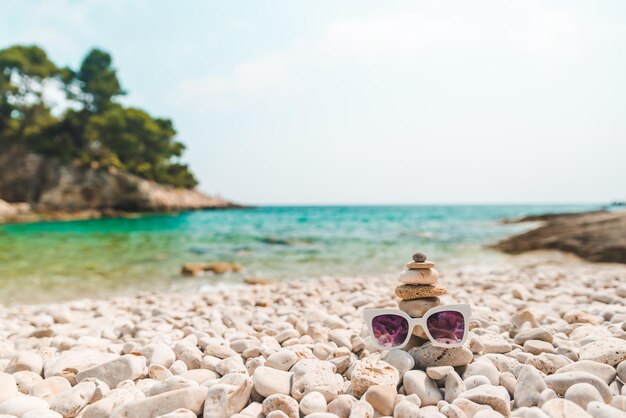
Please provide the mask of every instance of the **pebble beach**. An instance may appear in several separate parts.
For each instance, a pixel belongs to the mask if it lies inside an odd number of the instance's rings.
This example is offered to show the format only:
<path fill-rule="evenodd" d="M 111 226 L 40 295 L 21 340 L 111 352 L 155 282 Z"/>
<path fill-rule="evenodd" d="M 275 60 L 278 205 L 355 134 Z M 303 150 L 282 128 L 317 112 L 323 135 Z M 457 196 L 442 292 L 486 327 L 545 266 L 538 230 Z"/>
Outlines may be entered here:
<path fill-rule="evenodd" d="M 254 285 L 194 293 L 146 293 L 107 299 L 84 299 L 54 304 L 18 305 L 0 309 L 0 417 L 34 418 L 73 417 L 202 417 L 335 418 L 384 417 L 411 418 L 584 417 L 609 418 L 626 416 L 626 266 L 615 264 L 591 264 L 568 258 L 550 261 L 530 253 L 506 264 L 448 269 L 439 265 L 439 280 L 449 291 L 441 297 L 441 304 L 468 303 L 472 308 L 469 337 L 463 348 L 439 348 L 415 339 L 407 350 L 380 351 L 372 345 L 363 321 L 364 308 L 397 308 L 398 300 L 394 294 L 398 273 L 371 278 L 348 277 Z"/>

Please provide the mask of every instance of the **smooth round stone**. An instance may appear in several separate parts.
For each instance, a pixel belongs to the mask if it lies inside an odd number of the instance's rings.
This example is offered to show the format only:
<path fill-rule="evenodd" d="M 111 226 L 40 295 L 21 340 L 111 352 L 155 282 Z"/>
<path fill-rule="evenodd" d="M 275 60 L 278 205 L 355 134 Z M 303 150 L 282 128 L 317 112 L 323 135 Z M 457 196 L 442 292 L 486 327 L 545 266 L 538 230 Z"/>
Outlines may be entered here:
<path fill-rule="evenodd" d="M 617 375 L 622 382 L 625 383 L 626 383 L 626 360 L 621 362 L 620 362 L 616 369 L 617 369 Z"/>
<path fill-rule="evenodd" d="M 255 371 L 253 377 L 254 387 L 261 396 L 268 397 L 274 394 L 290 395 L 293 373 L 270 368 L 271 367 L 260 366 Z"/>
<path fill-rule="evenodd" d="M 403 400 L 396 404 L 394 408 L 393 415 L 395 417 L 399 417 L 416 418 L 423 417 L 420 410 L 420 406 L 417 405 L 407 400 Z"/>
<path fill-rule="evenodd" d="M 390 416 L 392 415 L 397 396 L 396 388 L 388 385 L 375 385 L 371 387 L 370 386 L 362 398 L 367 402 L 379 413 L 384 416 Z"/>
<path fill-rule="evenodd" d="M 315 413 L 325 413 L 327 410 L 327 405 L 326 400 L 323 394 L 319 392 L 314 391 L 309 393 L 302 398 L 300 402 L 300 412 L 305 415 L 309 415 Z"/>
<path fill-rule="evenodd" d="M 440 305 L 442 303 L 438 297 L 430 297 L 426 298 L 409 300 L 400 300 L 398 304 L 399 305 L 399 309 L 406 313 L 410 316 L 415 318 L 422 317 L 428 310 Z"/>
<path fill-rule="evenodd" d="M 557 374 L 550 375 L 545 378 L 545 382 L 547 386 L 555 391 L 559 396 L 564 396 L 568 388 L 579 383 L 587 383 L 595 387 L 601 395 L 605 402 L 610 402 L 612 397 L 608 386 L 601 378 L 585 372 L 566 372 Z"/>
<path fill-rule="evenodd" d="M 298 361 L 298 356 L 292 351 L 287 350 L 283 350 L 273 354 L 269 356 L 265 364 L 267 366 L 278 370 L 287 371 Z"/>
<path fill-rule="evenodd" d="M 556 374 L 577 371 L 589 373 L 598 377 L 608 384 L 612 382 L 616 375 L 616 369 L 611 366 L 593 361 L 587 360 L 582 360 L 580 361 L 571 363 L 560 368 L 556 371 Z M 626 381 L 626 362 L 622 362 L 617 368 L 617 374 L 622 382 Z M 620 376 L 620 367 L 623 363 L 623 375 Z"/>
<path fill-rule="evenodd" d="M 491 361 L 487 360 L 482 360 L 482 357 L 481 360 L 472 363 L 468 365 L 463 375 L 464 379 L 470 376 L 480 375 L 486 377 L 491 385 L 498 385 L 500 373 Z"/>
<path fill-rule="evenodd" d="M 357 401 L 355 397 L 346 394 L 342 394 L 328 404 L 328 412 L 336 415 L 340 417 L 349 417 L 352 407 Z"/>
<path fill-rule="evenodd" d="M 426 254 L 420 251 L 417 252 L 412 255 L 412 257 L 413 261 L 418 262 L 423 262 L 427 260 L 427 258 Z"/>
<path fill-rule="evenodd" d="M 407 371 L 414 369 L 415 362 L 412 356 L 408 352 L 401 350 L 396 349 L 394 350 L 390 350 L 385 356 L 383 360 L 398 370 L 401 379 Z"/>
<path fill-rule="evenodd" d="M 443 397 L 437 386 L 432 379 L 429 378 L 425 371 L 419 370 L 412 370 L 404 374 L 403 381 L 404 389 L 407 395 L 415 394 L 420 398 L 422 406 L 435 405 L 444 398 Z"/>
<path fill-rule="evenodd" d="M 18 393 L 18 388 L 16 380 L 13 376 L 6 373 L 0 372 L 0 403 L 5 400 L 15 397 Z"/>
<path fill-rule="evenodd" d="M 565 394 L 564 398 L 575 403 L 586 410 L 588 404 L 593 401 L 604 402 L 598 390 L 593 386 L 587 383 L 577 383 L 568 388 Z"/>
<path fill-rule="evenodd" d="M 574 403 L 568 400 L 564 399 L 556 398 L 548 401 L 542 405 L 541 410 L 545 412 L 548 416 L 553 417 L 581 418 L 585 418 L 589 416 L 581 407 Z"/>
<path fill-rule="evenodd" d="M 517 407 L 531 407 L 539 405 L 541 398 L 541 394 L 547 387 L 539 371 L 530 365 L 524 365 L 519 373 L 514 392 L 515 403 Z"/>
<path fill-rule="evenodd" d="M 439 276 L 438 272 L 432 268 L 427 269 L 409 269 L 405 270 L 400 274 L 399 279 L 401 283 L 407 284 L 411 284 L 428 285 L 436 283 Z"/>
<path fill-rule="evenodd" d="M 602 402 L 593 401 L 588 404 L 586 411 L 593 417 L 596 418 L 624 418 L 624 412 L 612 406 L 605 404 Z"/>
<path fill-rule="evenodd" d="M 28 395 L 12 398 L 5 401 L 0 404 L 0 414 L 14 415 L 20 417 L 30 411 L 37 409 L 48 409 L 48 402 L 42 399 Z"/>
<path fill-rule="evenodd" d="M 411 285 L 406 284 L 395 287 L 395 293 L 400 299 L 407 300 L 431 297 L 441 296 L 447 293 L 447 289 L 440 285 Z"/>
<path fill-rule="evenodd" d="M 467 399 L 478 404 L 491 406 L 489 407 L 507 417 L 510 415 L 510 397 L 506 389 L 500 386 L 486 385 L 482 385 L 466 391 L 460 394 L 459 397 Z"/>
<path fill-rule="evenodd" d="M 406 263 L 406 268 L 409 269 L 424 269 L 431 268 L 435 267 L 435 263 L 431 261 L 419 262 L 418 262 L 411 261 Z"/>

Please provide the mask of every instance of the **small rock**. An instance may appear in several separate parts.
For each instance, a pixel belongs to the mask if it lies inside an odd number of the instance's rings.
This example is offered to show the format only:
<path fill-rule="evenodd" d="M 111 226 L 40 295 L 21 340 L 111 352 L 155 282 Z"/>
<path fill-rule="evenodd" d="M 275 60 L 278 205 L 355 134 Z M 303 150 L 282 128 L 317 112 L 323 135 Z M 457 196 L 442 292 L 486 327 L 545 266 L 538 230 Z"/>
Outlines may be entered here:
<path fill-rule="evenodd" d="M 63 416 L 57 412 L 46 408 L 41 408 L 39 409 L 31 410 L 22 415 L 21 418 L 63 418 Z M 6 415 L 2 415 L 2 417 L 7 417 Z"/>
<path fill-rule="evenodd" d="M 575 403 L 581 407 L 581 408 L 586 409 L 589 402 L 596 401 L 600 402 L 604 402 L 602 397 L 598 391 L 595 387 L 587 383 L 578 383 L 569 387 L 566 392 L 564 398 Z"/>
<path fill-rule="evenodd" d="M 506 417 L 510 415 L 510 398 L 508 393 L 505 388 L 498 386 L 486 385 L 482 385 L 476 388 L 468 390 L 460 394 L 459 397 L 467 399 L 478 404 L 491 406 L 490 407 L 494 410 L 500 413 Z"/>
<path fill-rule="evenodd" d="M 509 353 L 512 349 L 512 345 L 501 336 L 502 335 L 491 333 L 487 333 L 476 337 L 483 347 L 483 354 L 492 353 Z"/>
<path fill-rule="evenodd" d="M 568 400 L 564 399 L 556 399 L 552 399 L 546 402 L 540 409 L 552 418 L 589 418 L 589 414 L 586 413 L 585 410 L 576 404 Z"/>
<path fill-rule="evenodd" d="M 270 412 L 277 411 L 281 411 L 286 414 L 287 417 L 292 418 L 299 418 L 299 407 L 298 402 L 294 399 L 287 395 L 281 394 L 275 394 L 268 397 L 264 400 L 262 404 L 263 408 L 262 412 L 267 416 Z"/>
<path fill-rule="evenodd" d="M 540 373 L 533 366 L 526 365 L 521 370 L 518 376 L 514 392 L 515 405 L 518 407 L 527 407 L 538 406 L 541 399 L 541 394 L 547 387 Z"/>
<path fill-rule="evenodd" d="M 311 392 L 318 392 L 322 393 L 328 403 L 336 398 L 343 388 L 343 378 L 341 375 L 334 373 L 334 365 L 329 362 L 316 359 L 301 359 L 292 367 L 293 377 L 291 389 L 291 396 L 298 401 L 302 399 L 305 395 Z"/>
<path fill-rule="evenodd" d="M 374 418 L 374 410 L 372 406 L 368 403 L 362 400 L 354 403 L 350 413 L 349 418 Z"/>
<path fill-rule="evenodd" d="M 153 396 L 125 403 L 115 408 L 114 413 L 121 418 L 150 418 L 182 408 L 187 408 L 197 415 L 201 415 L 203 405 L 207 396 L 208 388 L 200 386 L 195 386 L 166 392 Z"/>
<path fill-rule="evenodd" d="M 41 375 L 43 367 L 43 361 L 41 357 L 37 354 L 33 352 L 21 352 L 16 355 L 12 357 L 9 363 L 6 367 L 4 371 L 5 373 L 12 374 L 21 371 L 30 371 L 35 373 Z"/>
<path fill-rule="evenodd" d="M 426 269 L 409 269 L 405 270 L 400 274 L 399 279 L 400 282 L 405 284 L 420 285 L 430 285 L 436 283 L 439 276 L 438 272 L 432 268 L 428 268 Z"/>
<path fill-rule="evenodd" d="M 351 375 L 352 392 L 356 397 L 360 398 L 367 390 L 370 386 L 377 385 L 387 385 L 396 388 L 399 382 L 399 373 L 397 369 L 385 361 L 370 358 L 358 361 L 355 365 Z"/>
<path fill-rule="evenodd" d="M 404 400 L 397 403 L 394 408 L 393 415 L 394 418 L 422 418 L 423 416 L 420 410 L 420 406 L 417 405 L 409 401 Z"/>
<path fill-rule="evenodd" d="M 619 378 L 621 382 L 626 384 L 626 360 L 619 363 L 616 369 L 616 373 Z M 612 380 L 612 378 L 607 381 L 605 380 L 607 384 Z M 610 376 L 607 372 L 607 377 Z M 607 365 L 607 367 L 611 367 L 609 366 Z"/>
<path fill-rule="evenodd" d="M 298 360 L 298 356 L 292 351 L 286 350 L 282 350 L 269 356 L 266 361 L 265 365 L 274 369 L 285 371 L 288 371 Z"/>
<path fill-rule="evenodd" d="M 350 414 L 352 407 L 357 401 L 357 399 L 350 395 L 344 394 L 340 395 L 334 400 L 328 404 L 328 412 L 336 415 L 341 418 L 348 418 Z"/>
<path fill-rule="evenodd" d="M 415 362 L 412 356 L 408 352 L 401 350 L 391 350 L 384 356 L 384 361 L 391 365 L 393 367 L 397 369 L 399 373 L 399 377 L 402 378 L 404 374 L 408 371 L 413 369 Z"/>
<path fill-rule="evenodd" d="M 48 404 L 45 400 L 28 395 L 8 399 L 0 403 L 0 414 L 4 414 L 12 416 L 20 417 L 30 411 L 38 409 L 48 409 Z"/>
<path fill-rule="evenodd" d="M 523 345 L 524 351 L 536 355 L 543 353 L 554 353 L 554 348 L 551 343 L 539 340 L 527 340 Z"/>
<path fill-rule="evenodd" d="M 146 358 L 142 356 L 137 356 L 129 354 L 79 372 L 76 376 L 76 380 L 79 382 L 87 378 L 96 378 L 104 382 L 110 387 L 115 387 L 121 382 L 125 380 L 134 380 L 140 377 L 147 375 L 147 369 Z"/>
<path fill-rule="evenodd" d="M 616 375 L 616 371 L 614 367 L 594 361 L 586 360 L 581 360 L 564 366 L 560 368 L 555 372 L 556 374 L 577 371 L 585 372 L 594 375 L 598 377 L 608 384 L 613 381 Z M 620 369 L 618 365 L 617 373 L 618 375 Z"/>
<path fill-rule="evenodd" d="M 477 375 L 485 376 L 489 381 L 492 385 L 498 385 L 499 377 L 500 373 L 496 367 L 488 360 L 482 358 L 468 365 L 463 375 L 464 379 L 470 376 Z"/>
<path fill-rule="evenodd" d="M 252 379 L 245 375 L 238 373 L 232 373 L 224 376 L 216 383 L 209 388 L 204 405 L 204 411 L 203 418 L 226 418 L 237 413 L 241 412 L 249 401 L 253 387 L 253 383 Z"/>
<path fill-rule="evenodd" d="M 514 342 L 519 345 L 523 345 L 526 341 L 531 340 L 539 340 L 551 343 L 553 342 L 553 338 L 552 334 L 543 328 L 532 328 L 521 332 L 515 335 Z"/>
<path fill-rule="evenodd" d="M 91 401 L 96 389 L 95 383 L 91 382 L 80 382 L 70 390 L 64 392 L 56 396 L 50 405 L 50 409 L 51 409 L 59 413 L 65 417 L 76 417 L 80 412 Z"/>
<path fill-rule="evenodd" d="M 422 317 L 428 310 L 441 304 L 439 297 L 430 297 L 426 298 L 407 300 L 399 300 L 398 305 L 399 309 L 403 311 L 412 317 Z"/>
<path fill-rule="evenodd" d="M 53 376 L 36 383 L 30 388 L 29 394 L 47 401 L 50 401 L 59 394 L 66 391 L 70 390 L 71 386 L 67 379 L 59 376 Z"/>
<path fill-rule="evenodd" d="M 300 404 L 300 412 L 304 415 L 309 415 L 315 413 L 323 413 L 327 411 L 327 404 L 324 395 L 319 392 L 310 392 L 301 399 Z"/>
<path fill-rule="evenodd" d="M 263 397 L 267 397 L 276 394 L 282 394 L 289 395 L 291 390 L 293 375 L 293 373 L 279 370 L 263 366 L 259 366 L 254 372 L 253 378 L 255 390 Z"/>
<path fill-rule="evenodd" d="M 546 377 L 545 382 L 548 387 L 552 389 L 560 396 L 564 396 L 568 388 L 577 383 L 588 383 L 595 387 L 601 395 L 606 404 L 610 402 L 612 397 L 608 385 L 598 377 L 585 372 L 566 372 L 564 373 L 554 374 Z"/>
<path fill-rule="evenodd" d="M 420 263 L 424 262 L 428 259 L 427 258 L 426 254 L 420 251 L 416 252 L 415 252 L 412 257 L 413 261 Z"/>
<path fill-rule="evenodd" d="M 404 374 L 403 381 L 404 390 L 407 395 L 415 394 L 420 398 L 422 406 L 435 405 L 444 398 L 443 397 L 437 386 L 428 376 L 423 370 L 412 370 Z"/>
<path fill-rule="evenodd" d="M 15 378 L 9 374 L 0 372 L 0 403 L 6 400 L 18 396 L 18 389 Z"/>
<path fill-rule="evenodd" d="M 394 407 L 397 395 L 396 388 L 386 385 L 375 385 L 369 387 L 362 399 L 369 403 L 378 413 L 384 416 L 389 416 L 393 414 Z"/>
<path fill-rule="evenodd" d="M 21 393 L 28 394 L 31 388 L 34 384 L 43 380 L 41 376 L 31 371 L 21 371 L 13 374 L 18 389 Z M 2 390 L 0 381 L 0 391 Z"/>
<path fill-rule="evenodd" d="M 420 346 L 412 348 L 409 352 L 413 357 L 417 368 L 424 369 L 437 366 L 451 366 L 453 367 L 469 365 L 473 358 L 473 354 L 468 348 L 464 347 L 449 348 L 433 346 L 431 342 L 428 342 Z"/>
<path fill-rule="evenodd" d="M 615 366 L 626 359 L 626 341 L 624 340 L 613 338 L 610 338 L 590 343 L 585 345 L 580 349 L 579 356 L 580 360 L 589 360 L 598 362 L 612 366 Z"/>
<path fill-rule="evenodd" d="M 623 411 L 609 405 L 607 405 L 602 402 L 592 401 L 587 406 L 586 411 L 594 418 L 624 418 L 626 415 Z"/>

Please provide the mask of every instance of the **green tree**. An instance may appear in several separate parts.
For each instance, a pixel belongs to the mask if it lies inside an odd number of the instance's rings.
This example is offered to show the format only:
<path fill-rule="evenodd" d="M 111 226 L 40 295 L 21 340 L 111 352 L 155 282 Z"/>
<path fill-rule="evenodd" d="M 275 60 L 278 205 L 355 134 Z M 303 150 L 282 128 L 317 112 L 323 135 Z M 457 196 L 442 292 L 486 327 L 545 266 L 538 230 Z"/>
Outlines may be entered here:
<path fill-rule="evenodd" d="M 0 50 L 0 153 L 5 145 L 20 144 L 46 156 L 94 167 L 114 167 L 150 180 L 179 187 L 193 188 L 197 182 L 187 165 L 179 161 L 186 147 L 176 139 L 176 132 L 170 119 L 152 117 L 141 109 L 123 106 L 115 101 L 116 97 L 125 94 L 112 63 L 111 54 L 99 49 L 93 49 L 85 57 L 78 71 L 57 67 L 38 46 L 17 46 Z M 46 102 L 44 90 L 51 83 L 56 83 L 53 87 L 62 89 L 66 94 L 67 102 L 78 105 L 67 107 L 60 117 L 53 116 L 50 103 Z"/>
<path fill-rule="evenodd" d="M 171 120 L 152 117 L 143 110 L 135 108 L 125 108 L 119 105 L 114 105 L 101 114 L 91 116 L 85 130 L 85 137 L 87 144 L 88 160 L 103 166 L 113 166 L 147 179 L 180 187 L 193 187 L 198 183 L 185 166 L 178 161 L 184 150 L 184 145 L 174 139 L 176 134 Z"/>
<path fill-rule="evenodd" d="M 54 79 L 61 82 L 68 77 L 68 71 L 59 68 L 50 60 L 42 49 L 33 45 L 28 46 L 16 45 L 0 51 L 0 139 L 6 144 L 18 142 L 26 143 L 30 137 L 39 135 L 56 120 L 50 113 L 50 105 L 44 101 L 44 88 L 47 82 Z"/>
<path fill-rule="evenodd" d="M 108 109 L 111 105 L 116 96 L 125 94 L 117 77 L 117 73 L 115 69 L 112 65 L 112 58 L 108 52 L 98 49 L 92 49 L 83 60 L 79 70 L 75 75 L 76 79 L 80 85 L 81 93 L 78 98 L 83 104 L 85 109 L 92 113 L 101 113 Z"/>

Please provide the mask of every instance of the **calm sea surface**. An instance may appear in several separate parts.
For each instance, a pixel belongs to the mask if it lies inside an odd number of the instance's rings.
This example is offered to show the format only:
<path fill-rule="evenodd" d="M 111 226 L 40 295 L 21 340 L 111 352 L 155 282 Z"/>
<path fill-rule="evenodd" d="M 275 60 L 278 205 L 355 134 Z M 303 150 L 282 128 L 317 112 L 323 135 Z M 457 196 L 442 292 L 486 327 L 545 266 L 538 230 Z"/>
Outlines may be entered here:
<path fill-rule="evenodd" d="M 164 216 L 150 216 L 134 219 L 113 219 L 0 226 L 0 302 L 5 303 L 56 300 L 85 296 L 100 296 L 142 289 L 159 290 L 228 285 L 252 276 L 274 279 L 317 277 L 325 275 L 371 275 L 399 271 L 415 249 L 425 250 L 432 259 L 441 263 L 487 262 L 501 255 L 483 247 L 506 236 L 527 229 L 529 225 L 502 225 L 500 220 L 531 214 L 597 209 L 599 205 L 562 206 L 457 206 L 267 207 L 247 210 L 195 212 Z M 181 264 L 192 261 L 231 261 L 244 266 L 243 272 L 188 279 L 180 275 Z"/>

